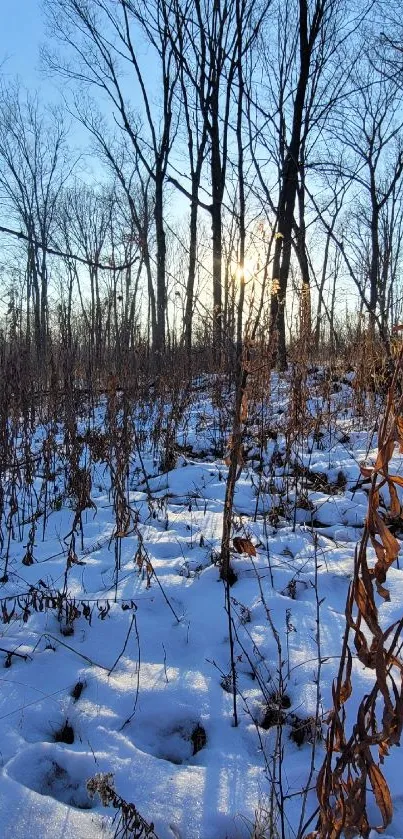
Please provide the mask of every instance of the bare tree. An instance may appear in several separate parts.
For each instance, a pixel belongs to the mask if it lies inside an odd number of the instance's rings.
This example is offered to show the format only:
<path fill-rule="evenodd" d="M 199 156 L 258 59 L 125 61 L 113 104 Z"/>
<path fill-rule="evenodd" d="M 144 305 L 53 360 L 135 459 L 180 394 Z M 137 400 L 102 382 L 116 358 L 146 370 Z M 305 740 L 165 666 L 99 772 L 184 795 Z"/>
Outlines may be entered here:
<path fill-rule="evenodd" d="M 90 307 L 88 315 L 83 300 L 82 279 L 75 263 L 70 266 L 74 272 L 83 314 L 87 323 L 89 338 L 90 353 L 96 363 L 100 363 L 102 348 L 102 323 L 103 311 L 99 264 L 102 255 L 106 256 L 108 245 L 108 232 L 111 213 L 111 203 L 109 197 L 93 188 L 81 183 L 76 182 L 73 187 L 65 191 L 62 222 L 64 238 L 67 249 L 74 253 L 82 255 L 88 262 L 88 274 L 87 278 L 90 292 Z"/>
<path fill-rule="evenodd" d="M 149 15 L 143 4 L 126 0 L 89 0 L 47 0 L 45 4 L 52 33 L 68 50 L 64 57 L 46 54 L 47 64 L 61 75 L 102 91 L 113 106 L 116 122 L 153 184 L 154 197 L 153 210 L 156 250 L 156 323 L 155 348 L 159 353 L 164 349 L 167 300 L 166 289 L 166 249 L 164 215 L 164 187 L 169 157 L 176 130 L 173 120 L 172 102 L 177 81 L 177 70 L 167 29 L 163 22 L 164 4 L 159 2 Z M 137 47 L 141 29 L 158 56 L 162 99 L 159 109 L 154 108 L 147 86 L 146 76 L 140 65 Z M 121 70 L 129 71 L 140 97 L 142 118 L 134 113 L 126 92 L 127 82 Z M 75 56 L 69 59 L 70 52 Z"/>
<path fill-rule="evenodd" d="M 15 85 L 0 90 L 0 187 L 2 198 L 15 221 L 27 238 L 26 263 L 26 290 L 27 334 L 28 340 L 33 330 L 35 344 L 39 358 L 45 358 L 49 331 L 48 276 L 48 250 L 56 224 L 56 212 L 61 189 L 68 174 L 65 143 L 66 139 L 66 128 L 59 110 L 42 110 L 37 97 L 27 95 Z"/>
<path fill-rule="evenodd" d="M 271 324 L 277 335 L 276 353 L 280 367 L 286 366 L 285 304 L 293 247 L 299 264 L 305 303 L 307 327 L 310 331 L 310 260 L 306 241 L 307 223 L 307 178 L 310 170 L 315 171 L 327 152 L 325 130 L 335 105 L 346 97 L 355 58 L 354 35 L 366 12 L 355 9 L 351 15 L 343 0 L 288 0 L 276 9 L 277 32 L 271 42 L 267 34 L 262 46 L 262 63 L 265 69 L 265 86 L 260 81 L 250 92 L 250 145 L 260 185 L 277 224 L 272 267 Z M 264 150 L 266 154 L 265 166 L 261 164 Z M 352 53 L 348 61 L 346 43 Z M 276 173 L 277 181 L 275 185 L 271 173 Z"/>
<path fill-rule="evenodd" d="M 403 167 L 401 105 L 401 95 L 397 82 L 386 77 L 383 65 L 377 67 L 362 45 L 359 62 L 354 71 L 354 85 L 349 96 L 333 114 L 332 127 L 335 146 L 342 150 L 328 168 L 325 191 L 324 204 L 310 191 L 310 200 L 318 213 L 327 233 L 328 242 L 332 241 L 340 253 L 347 274 L 356 286 L 362 310 L 368 314 L 371 330 L 377 329 L 387 349 L 389 345 L 388 321 L 393 310 L 401 245 L 399 222 L 401 211 L 401 190 Z M 343 202 L 347 205 L 343 212 Z"/>
<path fill-rule="evenodd" d="M 195 17 L 193 0 L 187 0 L 183 3 L 177 0 L 170 5 L 170 15 L 168 29 L 177 65 L 180 90 L 180 106 L 184 117 L 186 142 L 189 165 L 190 188 L 180 180 L 171 162 L 169 181 L 187 197 L 190 203 L 188 272 L 186 288 L 186 302 L 183 320 L 183 333 L 190 372 L 192 341 L 192 329 L 194 305 L 194 294 L 197 266 L 197 240 L 199 207 L 209 211 L 209 206 L 201 200 L 201 181 L 203 166 L 207 154 L 208 126 L 205 116 L 199 109 L 199 101 L 205 99 L 206 69 L 200 47 L 200 31 Z"/>
<path fill-rule="evenodd" d="M 386 324 L 387 318 L 385 308 L 387 296 L 385 281 L 389 274 L 388 247 L 382 249 L 382 237 L 381 228 L 385 221 L 389 202 L 395 202 L 399 197 L 399 185 L 403 172 L 403 122 L 401 116 L 401 93 L 396 83 L 387 79 L 382 69 L 377 69 L 368 59 L 364 61 L 357 79 L 357 90 L 350 100 L 348 108 L 344 108 L 339 123 L 339 129 L 345 145 L 351 150 L 353 172 L 352 179 L 358 187 L 358 224 L 366 226 L 369 234 L 369 260 L 367 277 L 370 292 L 366 300 L 372 329 L 375 329 L 377 312 L 379 316 L 378 323 L 382 337 L 386 341 Z"/>
<path fill-rule="evenodd" d="M 164 4 L 171 9 L 168 23 L 179 72 L 182 108 L 185 118 L 190 174 L 190 187 L 172 170 L 168 178 L 190 200 L 190 243 L 185 330 L 187 347 L 191 340 L 191 317 L 196 260 L 198 207 L 210 213 L 212 230 L 213 339 L 216 360 L 221 356 L 223 335 L 223 213 L 228 166 L 230 158 L 230 135 L 232 118 L 237 121 L 238 106 L 234 100 L 243 102 L 237 71 L 240 61 L 245 62 L 257 38 L 261 24 L 270 2 L 222 2 L 218 0 L 195 0 L 195 2 L 175 0 L 172 4 Z M 202 182 L 203 165 L 208 156 L 208 183 Z M 202 201 L 201 190 L 208 191 L 208 198 Z M 240 190 L 244 189 L 243 174 Z"/>

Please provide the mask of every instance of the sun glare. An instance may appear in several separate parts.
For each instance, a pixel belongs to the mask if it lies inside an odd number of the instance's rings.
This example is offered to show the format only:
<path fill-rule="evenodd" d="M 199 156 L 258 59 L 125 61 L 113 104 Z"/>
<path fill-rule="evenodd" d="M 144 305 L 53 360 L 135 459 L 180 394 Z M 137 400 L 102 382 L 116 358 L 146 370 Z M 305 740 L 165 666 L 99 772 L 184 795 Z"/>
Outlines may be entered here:
<path fill-rule="evenodd" d="M 243 267 L 239 265 L 236 268 L 234 273 L 236 278 L 239 282 L 243 280 L 247 281 L 251 279 L 254 275 L 256 270 L 256 265 L 255 260 L 251 259 L 245 259 Z"/>

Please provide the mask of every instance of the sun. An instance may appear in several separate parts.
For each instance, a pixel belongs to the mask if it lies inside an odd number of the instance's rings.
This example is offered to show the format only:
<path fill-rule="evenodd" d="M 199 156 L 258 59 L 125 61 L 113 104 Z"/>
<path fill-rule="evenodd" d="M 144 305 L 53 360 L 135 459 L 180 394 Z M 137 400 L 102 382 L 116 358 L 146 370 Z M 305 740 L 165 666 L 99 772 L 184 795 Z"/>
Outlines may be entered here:
<path fill-rule="evenodd" d="M 256 271 L 256 261 L 251 258 L 245 258 L 243 268 L 239 264 L 235 269 L 234 275 L 236 279 L 240 282 L 243 280 L 247 281 L 251 279 L 254 275 Z"/>

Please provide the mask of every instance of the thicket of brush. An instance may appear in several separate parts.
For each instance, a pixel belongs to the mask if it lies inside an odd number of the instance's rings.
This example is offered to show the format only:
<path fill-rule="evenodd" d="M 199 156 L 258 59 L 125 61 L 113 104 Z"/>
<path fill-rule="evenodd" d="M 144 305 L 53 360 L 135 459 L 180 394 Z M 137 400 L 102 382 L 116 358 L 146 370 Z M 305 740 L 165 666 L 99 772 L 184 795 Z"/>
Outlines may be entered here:
<path fill-rule="evenodd" d="M 389 358 L 371 333 L 357 331 L 344 339 L 344 351 L 336 357 L 324 346 L 315 358 L 305 337 L 296 338 L 289 351 L 290 367 L 284 378 L 290 393 L 290 410 L 274 425 L 270 401 L 273 384 L 272 343 L 262 338 L 245 339 L 235 373 L 231 353 L 222 353 L 219 366 L 211 346 L 195 348 L 190 378 L 189 360 L 181 346 L 156 357 L 143 342 L 122 354 L 115 345 L 106 346 L 97 360 L 81 334 L 66 343 L 59 334 L 49 340 L 45 357 L 39 358 L 27 340 L 3 334 L 0 349 L 0 584 L 7 585 L 16 570 L 9 560 L 14 541 L 24 544 L 23 565 L 34 565 L 37 542 L 45 538 L 50 513 L 67 505 L 71 511 L 71 528 L 61 549 L 66 560 L 63 585 L 54 588 L 42 581 L 19 595 L 0 597 L 2 622 L 6 624 L 16 620 L 28 621 L 33 611 L 50 610 L 56 615 L 62 636 L 74 635 L 76 619 L 106 618 L 117 593 L 121 562 L 122 539 L 133 532 L 138 536 L 137 567 L 149 586 L 156 575 L 138 529 L 138 518 L 129 497 L 134 456 L 140 460 L 151 515 L 159 514 L 159 499 L 154 499 L 142 460 L 142 452 L 152 446 L 156 472 L 172 469 L 184 448 L 176 436 L 197 393 L 205 390 L 214 405 L 215 440 L 213 453 L 229 465 L 222 549 L 217 558 L 225 586 L 232 668 L 230 674 L 223 674 L 223 687 L 234 695 L 234 725 L 237 721 L 238 694 L 234 642 L 241 643 L 236 618 L 247 624 L 247 611 L 236 599 L 236 579 L 230 563 L 232 552 L 256 554 L 247 530 L 239 527 L 232 507 L 234 487 L 243 465 L 249 467 L 256 494 L 256 519 L 259 497 L 266 492 L 275 493 L 279 502 L 267 514 L 267 523 L 275 526 L 280 519 L 296 524 L 296 510 L 310 510 L 310 492 L 319 488 L 331 494 L 343 491 L 344 479 L 341 473 L 334 485 L 320 483 L 320 477 L 298 462 L 298 450 L 310 439 L 318 445 L 325 434 L 340 435 L 330 397 L 347 381 L 350 386 L 344 410 L 356 427 L 377 426 L 379 454 L 373 469 L 362 469 L 363 478 L 370 481 L 367 519 L 359 545 L 346 606 L 346 626 L 339 669 L 333 688 L 333 708 L 328 719 L 323 721 L 319 698 L 320 667 L 320 604 L 318 599 L 317 718 L 301 719 L 287 713 L 288 641 L 292 629 L 291 610 L 285 643 L 266 606 L 268 632 L 272 633 L 278 649 L 277 681 L 268 685 L 257 664 L 256 651 L 245 651 L 261 690 L 266 713 L 255 725 L 278 730 L 274 754 L 267 757 L 268 799 L 257 816 L 253 837 L 285 837 L 282 750 L 283 726 L 290 725 L 296 743 L 310 742 L 315 756 L 320 741 L 325 735 L 325 758 L 317 780 L 318 801 L 317 826 L 308 839 L 336 839 L 344 834 L 369 837 L 370 827 L 367 811 L 368 787 L 372 789 L 381 817 L 382 831 L 391 821 L 393 808 L 388 787 L 372 751 L 377 746 L 381 764 L 391 747 L 399 743 L 403 720 L 403 663 L 401 659 L 403 620 L 381 631 L 375 596 L 388 599 L 387 572 L 398 556 L 399 544 L 391 530 L 403 517 L 395 486 L 403 486 L 403 479 L 388 472 L 396 442 L 403 450 L 402 352 L 395 338 Z M 84 549 L 85 513 L 95 507 L 91 494 L 95 468 L 100 462 L 108 474 L 115 527 L 109 543 L 114 545 L 115 594 L 95 602 L 70 597 L 69 572 Z M 95 779 L 89 787 L 118 810 L 117 836 L 155 836 L 151 825 L 114 791 L 108 780 Z M 376 684 L 370 695 L 362 698 L 351 736 L 346 736 L 348 701 L 353 691 L 351 643 L 359 660 L 376 673 Z M 314 759 L 302 795 L 304 803 L 297 837 L 307 836 L 306 800 L 314 778 Z M 269 442 L 281 437 L 285 444 L 266 468 L 262 457 Z M 307 404 L 313 392 L 322 397 L 322 411 L 313 417 Z M 390 509 L 380 509 L 379 489 L 386 485 L 390 495 Z M 377 559 L 374 565 L 367 561 L 367 544 L 373 545 Z M 293 580 L 286 595 L 294 598 L 299 580 Z M 7 668 L 19 653 L 5 650 Z M 135 603 L 125 600 L 121 608 L 132 610 L 135 622 Z M 278 466 L 282 469 L 282 488 L 278 480 Z M 262 602 L 264 597 L 257 572 Z"/>

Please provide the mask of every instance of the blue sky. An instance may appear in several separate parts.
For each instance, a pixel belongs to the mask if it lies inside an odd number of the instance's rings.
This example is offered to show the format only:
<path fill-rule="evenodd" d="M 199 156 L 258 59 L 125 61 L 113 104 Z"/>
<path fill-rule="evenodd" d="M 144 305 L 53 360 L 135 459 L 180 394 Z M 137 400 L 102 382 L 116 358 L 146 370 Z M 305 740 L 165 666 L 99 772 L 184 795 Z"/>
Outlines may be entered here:
<path fill-rule="evenodd" d="M 41 76 L 39 72 L 39 45 L 45 38 L 43 17 L 40 0 L 1 0 L 2 11 L 0 31 L 0 59 L 3 63 L 1 70 L 3 78 L 12 78 L 18 75 L 22 83 L 29 88 L 38 88 L 50 85 Z"/>
<path fill-rule="evenodd" d="M 42 7 L 42 0 L 0 0 L 2 15 L 2 23 L 0 27 L 0 74 L 5 83 L 14 81 L 17 77 L 22 86 L 30 91 L 37 91 L 41 101 L 44 105 L 59 102 L 61 98 L 59 90 L 64 83 L 57 77 L 51 78 L 40 69 L 40 48 L 46 41 L 45 18 Z M 70 141 L 75 150 L 78 146 L 80 151 L 88 148 L 89 139 L 85 130 L 73 119 L 67 115 L 67 120 L 70 124 Z M 100 172 L 94 160 L 91 165 L 96 168 L 99 176 Z M 87 167 L 90 162 L 87 157 Z"/>
<path fill-rule="evenodd" d="M 40 70 L 40 46 L 46 42 L 45 16 L 42 7 L 42 0 L 0 0 L 0 4 L 2 15 L 0 29 L 0 75 L 6 83 L 18 78 L 23 87 L 31 91 L 37 90 L 43 104 L 55 103 L 61 99 L 60 89 L 66 94 L 66 83 L 56 76 L 52 78 Z M 157 92 L 157 71 L 154 56 L 148 56 L 146 47 L 139 42 L 142 65 L 152 102 L 154 85 Z M 84 131 L 73 121 L 71 139 L 82 147 L 88 143 L 88 138 Z M 137 106 L 141 108 L 141 100 L 137 99 L 138 87 L 129 71 L 127 86 L 129 94 Z M 107 112 L 109 105 L 103 101 L 103 110 Z"/>

